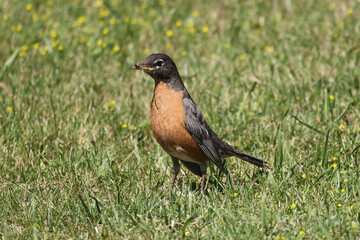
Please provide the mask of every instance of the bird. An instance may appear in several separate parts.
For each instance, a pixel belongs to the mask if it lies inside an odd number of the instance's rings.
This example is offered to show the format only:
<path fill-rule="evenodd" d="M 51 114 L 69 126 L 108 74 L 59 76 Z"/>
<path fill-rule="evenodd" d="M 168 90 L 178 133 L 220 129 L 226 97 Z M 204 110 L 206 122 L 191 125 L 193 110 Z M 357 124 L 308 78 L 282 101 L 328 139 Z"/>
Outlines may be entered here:
<path fill-rule="evenodd" d="M 172 187 L 174 187 L 180 168 L 180 162 L 192 173 L 201 177 L 201 194 L 205 189 L 207 168 L 209 163 L 213 163 L 219 168 L 221 173 L 229 174 L 225 166 L 225 162 L 221 159 L 234 156 L 261 168 L 268 168 L 268 163 L 261 159 L 242 152 L 236 149 L 231 145 L 220 139 L 218 135 L 210 128 L 204 116 L 190 95 L 185 86 L 174 62 L 168 55 L 161 53 L 153 53 L 143 60 L 131 67 L 135 70 L 142 70 L 153 78 L 155 82 L 155 86 L 151 106 L 151 111 L 150 115 L 152 132 L 156 140 L 170 157 L 172 161 L 174 174 L 172 180 Z"/>

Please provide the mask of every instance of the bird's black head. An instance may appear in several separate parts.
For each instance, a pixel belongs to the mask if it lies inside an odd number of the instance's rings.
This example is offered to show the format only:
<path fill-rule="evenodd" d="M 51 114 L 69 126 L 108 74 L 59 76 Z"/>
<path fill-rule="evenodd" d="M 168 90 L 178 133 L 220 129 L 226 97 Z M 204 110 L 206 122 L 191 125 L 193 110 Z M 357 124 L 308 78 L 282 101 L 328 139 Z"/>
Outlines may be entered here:
<path fill-rule="evenodd" d="M 175 64 L 171 58 L 168 55 L 164 54 L 158 53 L 156 54 L 152 54 L 142 61 L 136 64 L 132 67 L 135 70 L 143 70 L 153 78 L 156 82 L 160 82 L 161 81 L 167 83 L 177 79 L 178 78 L 181 80 Z"/>

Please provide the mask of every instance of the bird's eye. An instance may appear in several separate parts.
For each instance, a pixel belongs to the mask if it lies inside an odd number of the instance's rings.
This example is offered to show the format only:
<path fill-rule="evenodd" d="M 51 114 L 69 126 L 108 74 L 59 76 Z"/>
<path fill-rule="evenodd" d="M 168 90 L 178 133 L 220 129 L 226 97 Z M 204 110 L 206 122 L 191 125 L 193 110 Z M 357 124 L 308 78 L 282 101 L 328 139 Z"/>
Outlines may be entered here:
<path fill-rule="evenodd" d="M 160 59 L 156 61 L 154 65 L 157 67 L 161 67 L 162 66 L 164 61 L 161 59 Z"/>

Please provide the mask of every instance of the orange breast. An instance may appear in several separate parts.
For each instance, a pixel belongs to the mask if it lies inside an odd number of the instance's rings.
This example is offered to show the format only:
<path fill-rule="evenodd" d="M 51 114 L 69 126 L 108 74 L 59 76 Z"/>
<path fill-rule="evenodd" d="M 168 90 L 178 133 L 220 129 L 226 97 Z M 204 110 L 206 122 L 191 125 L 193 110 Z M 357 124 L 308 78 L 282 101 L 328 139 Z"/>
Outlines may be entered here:
<path fill-rule="evenodd" d="M 154 136 L 161 146 L 168 154 L 178 158 L 179 159 L 185 161 L 199 163 L 207 160 L 207 157 L 184 127 L 185 113 L 183 106 L 183 92 L 170 89 L 165 83 L 161 82 L 156 85 L 151 108 L 151 124 Z"/>

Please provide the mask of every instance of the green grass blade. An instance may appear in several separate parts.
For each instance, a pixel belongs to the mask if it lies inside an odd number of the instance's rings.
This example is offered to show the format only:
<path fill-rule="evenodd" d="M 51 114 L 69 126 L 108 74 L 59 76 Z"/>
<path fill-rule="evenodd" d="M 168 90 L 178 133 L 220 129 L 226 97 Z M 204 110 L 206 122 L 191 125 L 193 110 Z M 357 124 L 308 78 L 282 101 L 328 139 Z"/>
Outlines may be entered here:
<path fill-rule="evenodd" d="M 22 48 L 17 48 L 10 56 L 6 61 L 1 70 L 0 75 L 0 81 L 1 81 L 7 69 L 9 69 L 12 64 L 16 58 L 21 49 Z"/>
<path fill-rule="evenodd" d="M 327 155 L 328 147 L 328 143 L 330 132 L 330 130 L 328 130 L 326 136 L 324 147 L 322 162 L 322 164 L 321 164 L 323 168 L 327 168 Z"/>
<path fill-rule="evenodd" d="M 297 117 L 295 115 L 291 114 L 292 117 L 297 120 L 297 121 L 305 126 L 314 132 L 321 135 L 322 136 L 326 135 L 325 134 L 317 129 L 301 120 Z"/>
<path fill-rule="evenodd" d="M 190 224 L 195 221 L 196 217 L 194 214 L 193 216 L 189 217 L 185 222 L 183 227 L 182 228 L 182 235 L 183 239 L 185 237 L 185 233 L 187 228 L 189 225 Z"/>

